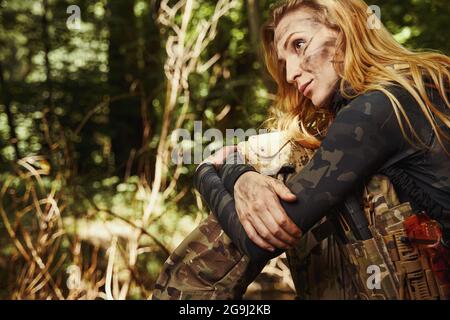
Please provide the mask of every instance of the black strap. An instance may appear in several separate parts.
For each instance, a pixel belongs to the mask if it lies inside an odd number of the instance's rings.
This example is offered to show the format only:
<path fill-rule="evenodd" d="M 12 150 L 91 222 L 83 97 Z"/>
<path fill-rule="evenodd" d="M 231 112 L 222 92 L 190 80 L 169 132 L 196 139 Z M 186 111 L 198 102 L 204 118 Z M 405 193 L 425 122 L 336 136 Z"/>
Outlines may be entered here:
<path fill-rule="evenodd" d="M 311 229 L 311 232 L 317 242 L 320 242 L 328 238 L 334 231 L 334 227 L 332 223 L 327 219 L 322 223 L 318 225 L 318 226 Z"/>

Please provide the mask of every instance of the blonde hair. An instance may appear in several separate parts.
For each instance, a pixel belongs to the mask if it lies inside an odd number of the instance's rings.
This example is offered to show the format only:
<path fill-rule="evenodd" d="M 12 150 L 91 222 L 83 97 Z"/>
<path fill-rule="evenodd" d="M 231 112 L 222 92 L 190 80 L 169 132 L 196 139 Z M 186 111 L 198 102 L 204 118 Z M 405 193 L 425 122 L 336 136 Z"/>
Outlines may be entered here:
<path fill-rule="evenodd" d="M 434 52 L 413 52 L 400 45 L 385 27 L 370 29 L 367 25 L 369 15 L 367 4 L 361 0 L 291 0 L 281 2 L 271 10 L 271 19 L 263 28 L 263 45 L 267 67 L 269 72 L 276 82 L 278 87 L 275 103 L 271 109 L 272 115 L 264 124 L 274 130 L 286 130 L 293 140 L 308 148 L 318 148 L 322 138 L 334 117 L 331 111 L 326 108 L 315 108 L 311 101 L 302 96 L 295 87 L 286 81 L 285 71 L 278 59 L 274 43 L 274 31 L 281 19 L 288 13 L 301 8 L 307 8 L 313 11 L 316 19 L 331 29 L 338 31 L 335 60 L 333 59 L 334 68 L 342 80 L 339 88 L 341 95 L 347 98 L 352 98 L 377 89 L 387 95 L 392 104 L 403 134 L 409 142 L 425 147 L 426 145 L 417 134 L 399 101 L 387 88 L 392 85 L 401 85 L 414 97 L 434 131 L 440 144 L 444 147 L 443 139 L 450 140 L 437 124 L 436 118 L 440 119 L 446 126 L 450 128 L 450 117 L 437 109 L 427 96 L 423 76 L 427 75 L 432 81 L 432 86 L 436 89 L 449 109 L 448 93 L 450 57 Z M 412 136 L 413 140 L 406 133 L 404 125 L 405 122 Z M 352 92 L 346 92 L 350 87 Z"/>

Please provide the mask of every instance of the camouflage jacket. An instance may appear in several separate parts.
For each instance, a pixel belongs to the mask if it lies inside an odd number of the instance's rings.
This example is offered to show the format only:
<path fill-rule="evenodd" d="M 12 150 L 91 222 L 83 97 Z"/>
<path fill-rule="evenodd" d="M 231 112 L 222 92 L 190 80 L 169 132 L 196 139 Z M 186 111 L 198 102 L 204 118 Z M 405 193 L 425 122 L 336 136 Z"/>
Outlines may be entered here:
<path fill-rule="evenodd" d="M 421 139 L 426 142 L 429 148 L 419 148 L 410 144 L 403 136 L 390 100 L 383 93 L 376 91 L 367 93 L 348 102 L 337 94 L 334 100 L 336 116 L 325 137 L 309 163 L 299 172 L 291 176 L 286 184 L 297 197 L 297 201 L 292 203 L 280 201 L 286 212 L 303 231 L 307 231 L 343 201 L 345 197 L 361 187 L 372 176 L 377 173 L 383 173 L 393 182 L 401 202 L 410 202 L 415 212 L 424 211 L 443 226 L 445 239 L 449 240 L 450 220 L 450 159 L 437 141 L 436 137 L 416 101 L 403 88 L 392 87 L 390 91 L 395 95 L 405 109 L 410 120 Z M 271 253 L 256 246 L 246 235 L 236 213 L 233 197 L 234 184 L 241 174 L 254 168 L 247 164 L 224 164 L 218 173 L 211 165 L 205 164 L 198 168 L 194 179 L 195 185 L 212 211 L 216 214 L 223 229 L 244 253 L 256 260 L 267 260 L 282 252 Z M 430 91 L 430 98 L 440 110 L 446 110 L 445 104 L 435 91 Z M 438 120 L 440 127 L 449 135 L 449 130 Z M 412 136 L 405 122 L 406 134 Z M 446 147 L 450 150 L 448 140 Z"/>

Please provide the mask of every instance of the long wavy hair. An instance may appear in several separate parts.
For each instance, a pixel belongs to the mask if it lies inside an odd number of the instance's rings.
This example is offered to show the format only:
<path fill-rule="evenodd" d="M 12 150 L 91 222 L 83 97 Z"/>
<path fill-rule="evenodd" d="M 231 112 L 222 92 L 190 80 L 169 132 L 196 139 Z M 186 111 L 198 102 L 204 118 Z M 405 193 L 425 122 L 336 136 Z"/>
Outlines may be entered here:
<path fill-rule="evenodd" d="M 436 88 L 448 108 L 449 74 L 450 58 L 440 53 L 429 51 L 411 51 L 400 45 L 380 22 L 381 28 L 369 28 L 367 24 L 371 11 L 363 0 L 285 0 L 274 6 L 271 11 L 270 19 L 263 27 L 263 46 L 267 69 L 276 82 L 278 87 L 275 102 L 271 109 L 271 115 L 264 125 L 274 130 L 286 130 L 291 138 L 306 147 L 317 149 L 335 115 L 327 108 L 316 108 L 311 101 L 300 94 L 296 87 L 286 82 L 286 72 L 284 64 L 278 61 L 274 39 L 274 31 L 281 19 L 290 12 L 303 8 L 311 9 L 317 21 L 338 32 L 336 47 L 336 54 L 333 60 L 334 67 L 341 79 L 338 89 L 343 97 L 354 98 L 369 91 L 378 90 L 384 93 L 390 100 L 403 134 L 408 141 L 422 147 L 427 147 L 418 135 L 406 114 L 405 110 L 398 100 L 387 88 L 393 85 L 401 85 L 414 97 L 433 129 L 441 146 L 450 154 L 444 146 L 443 140 L 450 141 L 449 136 L 437 125 L 437 117 L 450 129 L 450 118 L 430 101 L 426 91 L 426 85 Z M 425 83 L 424 76 L 430 80 Z M 409 132 L 405 131 L 405 125 Z"/>

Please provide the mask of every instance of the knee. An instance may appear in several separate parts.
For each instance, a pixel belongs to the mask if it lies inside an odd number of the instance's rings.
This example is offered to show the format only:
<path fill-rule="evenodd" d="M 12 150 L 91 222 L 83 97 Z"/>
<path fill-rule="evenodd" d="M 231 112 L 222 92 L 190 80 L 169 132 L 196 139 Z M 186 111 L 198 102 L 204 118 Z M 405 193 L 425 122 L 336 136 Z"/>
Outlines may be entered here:
<path fill-rule="evenodd" d="M 175 265 L 170 263 L 169 261 L 166 261 L 160 273 L 158 278 L 155 283 L 154 289 L 152 295 L 152 300 L 177 300 L 181 298 L 181 292 L 176 288 L 176 284 L 172 283 L 174 278 L 173 276 L 174 270 Z"/>

